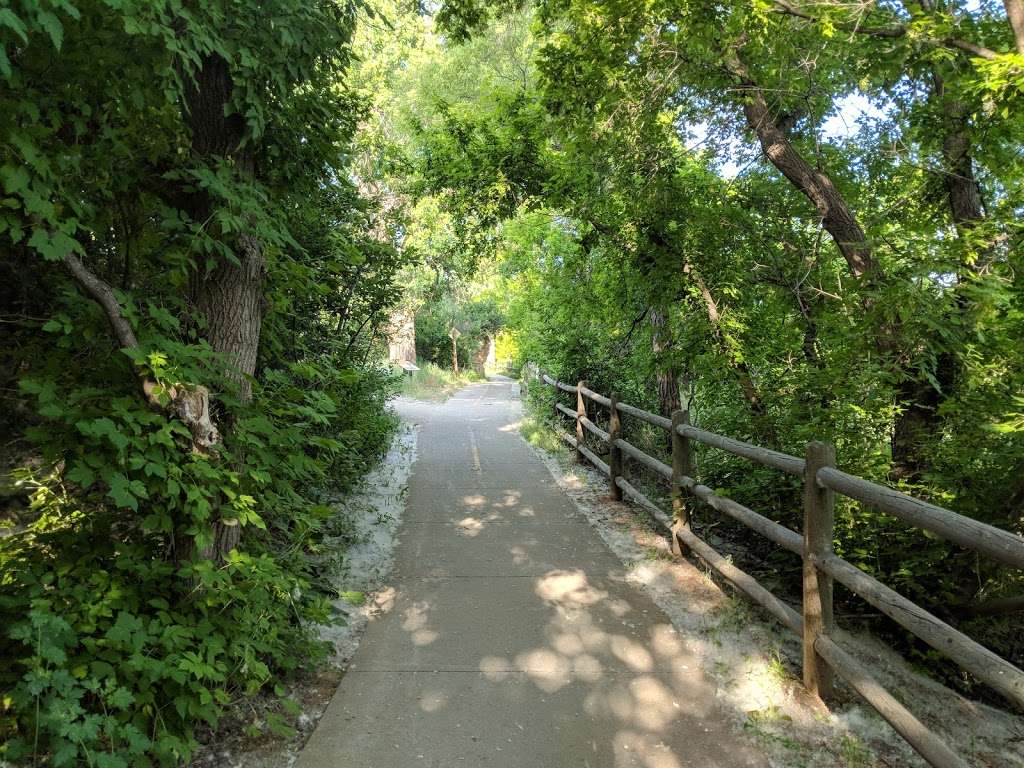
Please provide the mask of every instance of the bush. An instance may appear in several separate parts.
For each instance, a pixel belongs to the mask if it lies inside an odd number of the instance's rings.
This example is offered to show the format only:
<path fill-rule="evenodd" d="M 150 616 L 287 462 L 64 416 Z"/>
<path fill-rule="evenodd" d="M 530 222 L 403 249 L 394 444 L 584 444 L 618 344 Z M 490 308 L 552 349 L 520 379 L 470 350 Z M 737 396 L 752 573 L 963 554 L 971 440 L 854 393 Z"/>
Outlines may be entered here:
<path fill-rule="evenodd" d="M 0 540 L 0 613 L 5 627 L 0 646 L 5 663 L 0 682 L 10 692 L 4 703 L 2 757 L 13 761 L 47 754 L 53 766 L 74 765 L 94 757 L 96 765 L 176 765 L 192 752 L 197 722 L 215 726 L 225 707 L 239 696 L 254 695 L 296 668 L 324 655 L 309 626 L 330 620 L 328 597 L 316 578 L 311 559 L 330 512 L 315 496 L 335 478 L 352 483 L 388 445 L 395 418 L 385 411 L 387 373 L 380 371 L 334 370 L 303 363 L 268 372 L 251 405 L 233 410 L 235 426 L 226 445 L 207 456 L 191 451 L 191 436 L 181 423 L 145 409 L 134 396 L 104 396 L 91 387 L 63 391 L 60 379 L 32 379 L 22 382 L 49 418 L 31 431 L 45 460 L 46 471 L 21 470 L 18 482 L 32 486 L 31 509 L 36 519 L 23 533 Z M 233 550 L 221 564 L 201 554 L 213 536 L 210 523 L 216 507 L 226 505 L 243 530 L 244 549 Z"/>

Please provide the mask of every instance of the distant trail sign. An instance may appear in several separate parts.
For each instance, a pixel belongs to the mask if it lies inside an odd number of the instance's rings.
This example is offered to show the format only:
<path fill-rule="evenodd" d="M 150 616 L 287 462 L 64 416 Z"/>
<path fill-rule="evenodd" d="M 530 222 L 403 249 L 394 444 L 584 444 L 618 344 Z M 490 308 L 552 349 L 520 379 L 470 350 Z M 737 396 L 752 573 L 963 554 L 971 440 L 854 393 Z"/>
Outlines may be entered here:
<path fill-rule="evenodd" d="M 452 340 L 453 369 L 455 374 L 459 375 L 459 370 L 457 350 L 457 340 L 461 333 L 454 325 L 451 329 L 449 334 Z"/>

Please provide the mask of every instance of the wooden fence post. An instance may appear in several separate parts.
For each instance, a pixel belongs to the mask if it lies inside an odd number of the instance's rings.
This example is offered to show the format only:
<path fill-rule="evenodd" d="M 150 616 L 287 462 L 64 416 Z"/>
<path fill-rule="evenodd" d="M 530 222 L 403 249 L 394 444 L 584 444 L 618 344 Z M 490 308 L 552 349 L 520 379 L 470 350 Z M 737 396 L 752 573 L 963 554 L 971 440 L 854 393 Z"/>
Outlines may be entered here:
<path fill-rule="evenodd" d="M 832 692 L 832 674 L 825 661 L 815 652 L 814 644 L 820 634 L 828 635 L 833 630 L 833 585 L 831 577 L 815 566 L 814 558 L 831 553 L 834 527 L 834 491 L 817 486 L 817 473 L 822 467 L 835 467 L 835 448 L 830 444 L 815 441 L 807 445 L 804 481 L 803 636 L 803 675 L 805 688 L 820 699 L 828 698 Z"/>
<path fill-rule="evenodd" d="M 584 464 L 584 456 L 579 447 L 584 444 L 585 436 L 584 426 L 581 420 L 587 416 L 585 398 L 581 390 L 586 387 L 586 381 L 579 381 L 577 385 L 577 405 L 576 436 L 577 444 L 575 456 L 576 463 L 580 464 Z"/>
<path fill-rule="evenodd" d="M 618 395 L 613 392 L 609 396 L 610 404 L 609 439 L 610 455 L 609 460 L 610 494 L 612 499 L 616 501 L 622 501 L 622 490 L 617 484 L 617 479 L 622 476 L 623 471 L 622 460 L 622 449 L 615 443 L 621 436 L 621 422 L 618 407 Z"/>
<path fill-rule="evenodd" d="M 685 553 L 676 533 L 679 528 L 690 528 L 690 517 L 681 483 L 681 477 L 694 477 L 690 439 L 679 433 L 677 426 L 690 424 L 688 410 L 677 410 L 672 413 L 671 445 L 672 449 L 672 471 L 671 490 L 673 513 L 672 550 L 675 555 L 681 556 Z"/>

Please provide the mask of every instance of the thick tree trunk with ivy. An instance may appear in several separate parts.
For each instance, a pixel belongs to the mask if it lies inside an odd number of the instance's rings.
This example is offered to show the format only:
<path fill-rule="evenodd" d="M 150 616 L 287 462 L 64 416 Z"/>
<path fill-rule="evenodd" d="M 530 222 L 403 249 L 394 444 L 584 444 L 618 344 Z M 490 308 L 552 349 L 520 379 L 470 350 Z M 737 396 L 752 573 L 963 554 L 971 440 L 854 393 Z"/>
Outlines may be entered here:
<path fill-rule="evenodd" d="M 666 354 L 672 345 L 665 311 L 661 308 L 652 306 L 648 314 L 651 327 L 653 356 L 660 414 L 671 419 L 672 413 L 680 409 L 680 399 L 678 373 L 675 365 L 666 359 Z M 666 446 L 671 452 L 671 435 L 669 435 Z"/>
<path fill-rule="evenodd" d="M 666 313 L 660 308 L 652 307 L 649 313 L 649 320 L 652 332 L 652 348 L 656 370 L 655 375 L 659 398 L 659 412 L 664 416 L 670 419 L 672 413 L 680 408 L 679 386 L 677 371 L 674 365 L 666 360 L 666 354 L 671 346 L 670 334 L 667 326 Z"/>
<path fill-rule="evenodd" d="M 263 314 L 263 281 L 265 273 L 265 258 L 261 242 L 253 234 L 241 233 L 230 243 L 235 258 L 220 257 L 209 271 L 201 261 L 196 266 L 191 285 L 191 303 L 206 322 L 204 333 L 213 350 L 223 356 L 228 366 L 227 376 L 237 382 L 240 399 L 245 402 L 251 398 L 251 377 L 255 374 Z M 253 148 L 245 143 L 245 121 L 241 115 L 228 113 L 234 87 L 228 62 L 216 53 L 205 57 L 196 78 L 186 88 L 184 116 L 190 131 L 195 160 L 213 166 L 227 162 L 241 178 L 247 180 L 254 178 L 256 171 Z M 236 519 L 224 517 L 214 522 L 213 546 L 203 552 L 204 556 L 222 560 L 240 541 L 240 527 Z M 208 221 L 219 203 L 201 189 L 188 198 L 189 215 L 196 224 Z"/>
<path fill-rule="evenodd" d="M 192 301 L 195 307 L 206 320 L 205 336 L 214 350 L 224 355 L 229 364 L 229 376 L 237 380 L 241 397 L 245 401 L 251 398 L 251 385 L 249 379 L 255 372 L 263 313 L 262 291 L 265 263 L 261 244 L 251 236 L 241 235 L 235 250 L 240 263 L 223 260 L 209 273 L 194 281 Z"/>

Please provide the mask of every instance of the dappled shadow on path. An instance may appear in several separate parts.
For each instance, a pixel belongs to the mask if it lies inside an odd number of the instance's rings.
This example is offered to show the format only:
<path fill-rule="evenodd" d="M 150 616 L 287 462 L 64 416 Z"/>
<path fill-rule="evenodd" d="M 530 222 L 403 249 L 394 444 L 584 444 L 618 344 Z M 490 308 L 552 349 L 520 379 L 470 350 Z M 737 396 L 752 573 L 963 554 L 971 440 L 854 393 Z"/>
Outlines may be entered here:
<path fill-rule="evenodd" d="M 616 768 L 628 766 L 655 768 L 762 766 L 767 763 L 729 723 L 714 687 L 667 618 L 647 596 L 626 581 L 626 571 L 511 427 L 520 415 L 510 404 L 507 382 L 473 387 L 423 416 L 419 454 L 396 554 L 395 586 L 377 595 L 378 612 L 332 705 L 299 762 L 298 768 L 340 767 L 491 766 L 498 768 Z"/>
<path fill-rule="evenodd" d="M 453 756 L 476 755 L 481 764 L 536 766 L 645 766 L 649 768 L 675 768 L 683 766 L 743 766 L 763 764 L 753 750 L 725 724 L 713 684 L 706 679 L 674 629 L 628 586 L 602 575 L 596 579 L 580 568 L 556 569 L 521 581 L 533 600 L 524 593 L 486 596 L 489 606 L 482 604 L 478 595 L 438 580 L 439 599 L 403 600 L 400 593 L 392 605 L 403 636 L 393 639 L 387 659 L 406 659 L 405 664 L 381 663 L 370 657 L 356 669 L 363 672 L 408 673 L 397 709 L 408 741 L 406 748 L 421 752 L 434 740 L 426 734 L 447 733 L 444 753 Z M 474 616 L 452 621 L 453 604 L 460 604 Z M 446 599 L 447 586 L 456 590 L 455 601 Z M 512 757 L 508 750 L 522 750 L 523 761 Z M 551 762 L 560 754 L 565 762 Z"/>

